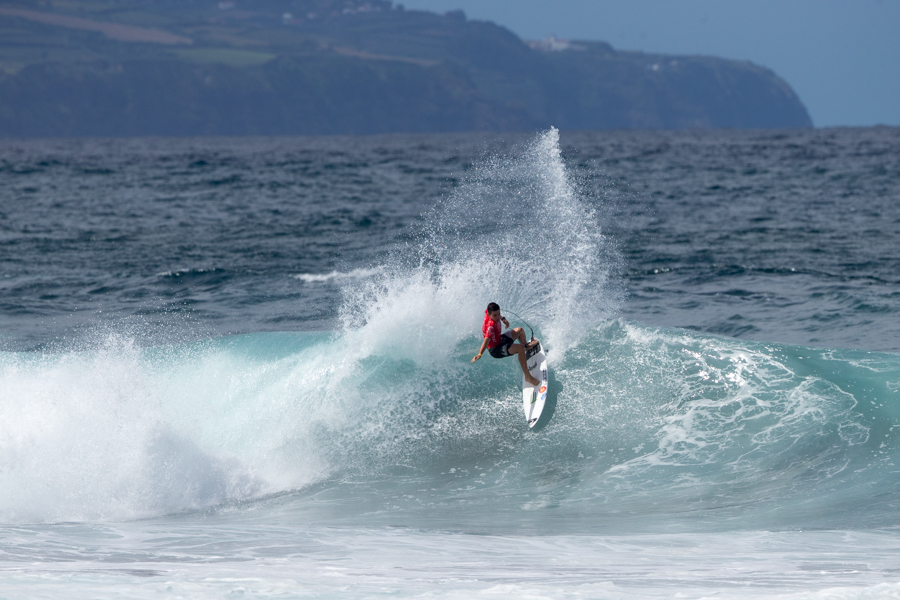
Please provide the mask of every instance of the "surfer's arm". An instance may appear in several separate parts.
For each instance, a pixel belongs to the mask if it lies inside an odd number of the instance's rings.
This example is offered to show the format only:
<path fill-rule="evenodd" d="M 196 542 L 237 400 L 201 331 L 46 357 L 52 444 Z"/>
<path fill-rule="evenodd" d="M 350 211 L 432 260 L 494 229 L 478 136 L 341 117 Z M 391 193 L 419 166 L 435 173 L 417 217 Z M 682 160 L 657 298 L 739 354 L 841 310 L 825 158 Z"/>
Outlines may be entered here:
<path fill-rule="evenodd" d="M 488 343 L 489 339 L 489 337 L 485 337 L 482 342 L 477 355 L 471 360 L 471 363 L 473 363 L 477 360 L 480 359 Z"/>

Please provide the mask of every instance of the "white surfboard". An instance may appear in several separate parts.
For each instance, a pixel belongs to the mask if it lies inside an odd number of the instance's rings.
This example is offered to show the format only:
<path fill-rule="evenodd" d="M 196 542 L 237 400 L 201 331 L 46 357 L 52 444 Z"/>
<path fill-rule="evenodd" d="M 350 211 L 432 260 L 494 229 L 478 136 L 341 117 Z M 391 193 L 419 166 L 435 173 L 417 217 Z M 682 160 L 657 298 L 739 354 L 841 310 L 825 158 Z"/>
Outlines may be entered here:
<path fill-rule="evenodd" d="M 548 383 L 548 370 L 546 356 L 542 350 L 541 346 L 538 344 L 526 352 L 527 366 L 532 376 L 541 381 L 538 386 L 533 386 L 528 383 L 523 373 L 523 409 L 529 427 L 534 427 L 540 417 L 547 397 Z"/>

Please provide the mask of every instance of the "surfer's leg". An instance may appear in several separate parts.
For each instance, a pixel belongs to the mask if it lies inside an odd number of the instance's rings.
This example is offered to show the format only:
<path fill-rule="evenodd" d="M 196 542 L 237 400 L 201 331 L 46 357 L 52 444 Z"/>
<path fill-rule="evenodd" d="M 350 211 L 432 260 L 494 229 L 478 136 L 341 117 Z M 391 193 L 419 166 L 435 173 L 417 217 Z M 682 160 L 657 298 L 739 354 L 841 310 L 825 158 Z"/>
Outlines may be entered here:
<path fill-rule="evenodd" d="M 515 353 L 517 356 L 526 380 L 531 385 L 537 385 L 541 382 L 532 376 L 528 370 L 527 366 L 527 362 L 525 354 L 525 347 L 521 345 L 512 345 L 509 349 L 510 353 Z"/>
<path fill-rule="evenodd" d="M 530 342 L 526 342 L 526 336 L 523 329 L 519 327 L 507 332 L 507 334 L 514 338 L 513 339 L 519 342 L 526 348 L 531 348 L 540 341 L 535 339 Z"/>

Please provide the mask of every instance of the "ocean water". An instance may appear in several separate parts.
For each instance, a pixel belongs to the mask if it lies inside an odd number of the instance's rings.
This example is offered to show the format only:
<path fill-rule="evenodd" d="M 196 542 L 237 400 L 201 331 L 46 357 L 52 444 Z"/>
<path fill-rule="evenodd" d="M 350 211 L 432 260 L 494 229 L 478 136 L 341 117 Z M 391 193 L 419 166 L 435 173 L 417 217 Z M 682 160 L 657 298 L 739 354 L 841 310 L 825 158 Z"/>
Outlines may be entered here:
<path fill-rule="evenodd" d="M 870 128 L 797 131 L 561 132 L 312 138 L 0 141 L 0 598 L 729 598 L 900 599 L 900 129 Z M 518 366 L 511 360 L 469 362 L 480 342 L 480 323 L 489 300 L 508 310 L 514 325 L 532 328 L 549 352 L 551 397 L 538 425 L 529 430 L 520 411 Z"/>

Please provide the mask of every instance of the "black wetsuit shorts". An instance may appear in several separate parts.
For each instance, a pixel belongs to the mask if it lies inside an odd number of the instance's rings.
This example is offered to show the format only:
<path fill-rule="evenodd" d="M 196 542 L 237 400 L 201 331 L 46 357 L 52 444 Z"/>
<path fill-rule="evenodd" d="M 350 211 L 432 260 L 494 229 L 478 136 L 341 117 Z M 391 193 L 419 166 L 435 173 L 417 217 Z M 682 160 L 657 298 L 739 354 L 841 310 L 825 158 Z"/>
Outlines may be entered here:
<path fill-rule="evenodd" d="M 498 345 L 488 350 L 492 357 L 497 358 L 504 358 L 510 355 L 509 348 L 514 342 L 513 338 L 506 334 L 502 334 Z"/>

